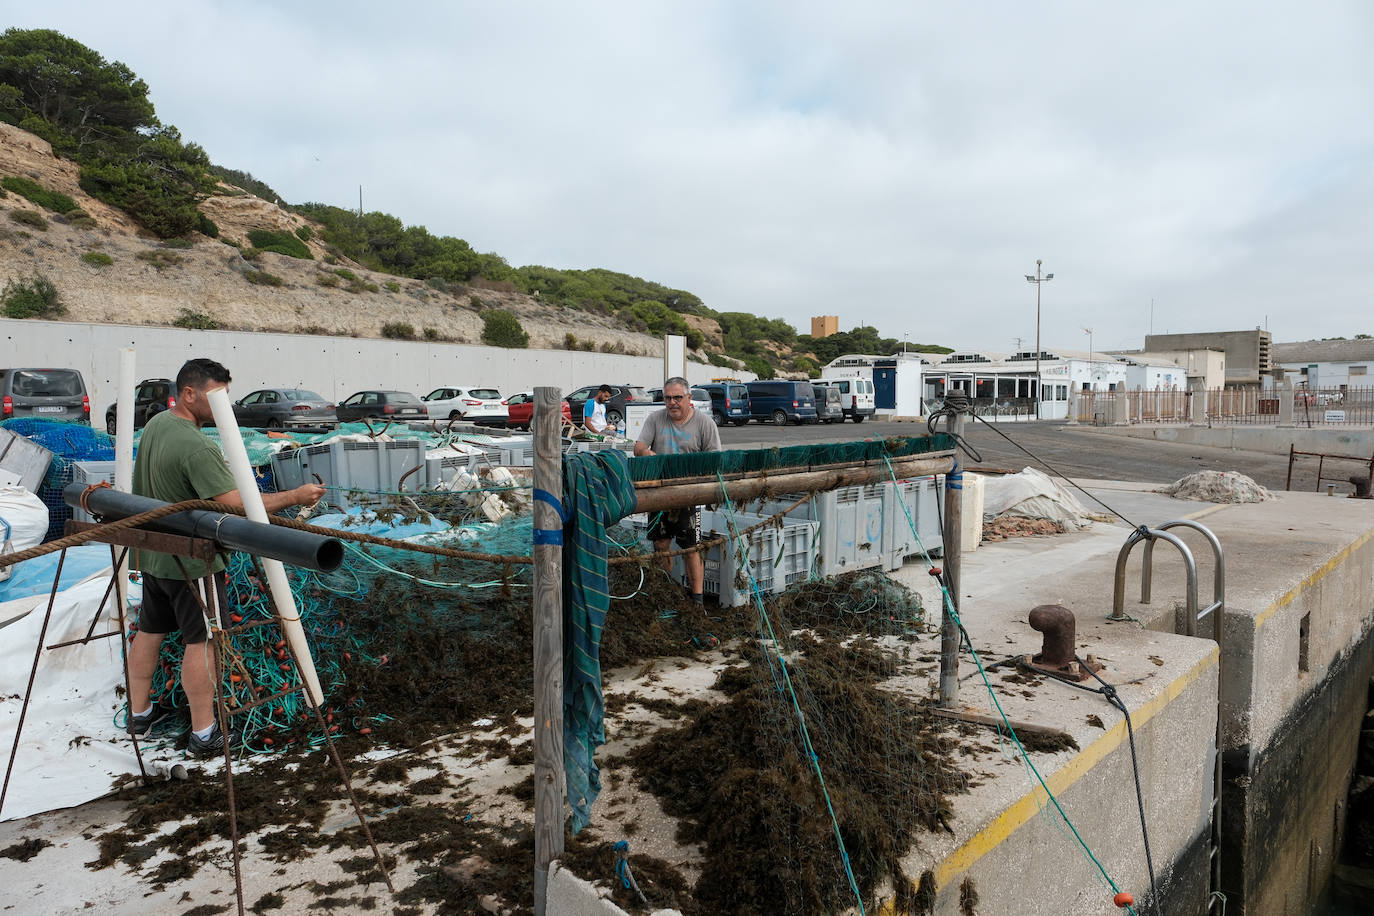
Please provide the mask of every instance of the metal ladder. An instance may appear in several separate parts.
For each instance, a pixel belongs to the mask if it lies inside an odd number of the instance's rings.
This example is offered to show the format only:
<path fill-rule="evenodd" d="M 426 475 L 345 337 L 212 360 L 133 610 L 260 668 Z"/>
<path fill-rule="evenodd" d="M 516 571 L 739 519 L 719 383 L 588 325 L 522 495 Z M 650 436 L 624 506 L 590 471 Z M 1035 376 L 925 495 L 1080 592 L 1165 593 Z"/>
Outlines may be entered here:
<path fill-rule="evenodd" d="M 1186 592 L 1181 635 L 1197 636 L 1199 621 L 1211 616 L 1213 637 L 1218 647 L 1217 723 L 1214 742 L 1213 795 L 1210 807 L 1211 818 L 1208 850 L 1210 885 L 1207 911 L 1212 912 L 1219 903 L 1224 914 L 1225 898 L 1221 891 L 1221 858 L 1222 746 L 1221 672 L 1225 599 L 1225 558 L 1220 542 L 1212 531 L 1196 521 L 1180 519 L 1166 522 L 1155 528 L 1141 527 L 1133 531 L 1119 552 L 1115 569 L 1113 602 L 1110 620 L 1121 621 L 1129 619 L 1124 610 L 1127 562 L 1134 547 L 1145 542 L 1142 569 L 1140 604 L 1151 603 L 1153 549 L 1157 540 L 1175 545 L 1185 564 Z M 1215 560 L 1212 604 L 1199 610 L 1197 571 L 1193 553 L 1181 538 L 1167 531 L 1171 528 L 1188 528 L 1200 532 L 1211 545 Z M 1174 629 L 1180 631 L 1177 619 Z"/>

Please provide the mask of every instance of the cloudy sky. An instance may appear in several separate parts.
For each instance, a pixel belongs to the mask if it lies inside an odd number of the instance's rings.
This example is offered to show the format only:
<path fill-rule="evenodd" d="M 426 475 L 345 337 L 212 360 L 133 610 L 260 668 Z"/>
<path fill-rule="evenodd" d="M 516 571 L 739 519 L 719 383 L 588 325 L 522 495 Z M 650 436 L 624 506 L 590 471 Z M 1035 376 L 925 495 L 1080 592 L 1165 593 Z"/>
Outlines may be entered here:
<path fill-rule="evenodd" d="M 1042 288 L 1044 346 L 1087 350 L 1089 327 L 1094 348 L 1139 347 L 1152 322 L 1155 332 L 1269 327 L 1278 341 L 1374 332 L 1374 103 L 1374 7 L 1364 0 L 1174 2 L 727 2 L 258 2 L 99 3 L 51 0 L 10 9 L 6 25 L 54 28 L 129 66 L 148 83 L 160 117 L 206 148 L 215 163 L 252 172 L 290 200 L 356 206 L 360 184 L 364 205 L 500 254 L 513 264 L 611 268 L 695 292 L 712 307 L 784 318 L 807 331 L 811 314 L 839 314 L 842 329 L 865 323 L 899 339 L 1002 351 L 1034 346 L 1036 258 L 1057 277 Z"/>

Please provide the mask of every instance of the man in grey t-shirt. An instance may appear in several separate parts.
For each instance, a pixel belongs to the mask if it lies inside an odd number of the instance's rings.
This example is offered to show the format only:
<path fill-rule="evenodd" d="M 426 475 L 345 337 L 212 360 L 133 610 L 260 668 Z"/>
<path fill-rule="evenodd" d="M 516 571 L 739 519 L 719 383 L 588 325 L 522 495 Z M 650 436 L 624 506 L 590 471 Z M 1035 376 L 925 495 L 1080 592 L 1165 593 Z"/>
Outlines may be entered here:
<path fill-rule="evenodd" d="M 710 416 L 696 411 L 691 404 L 688 383 L 684 377 L 672 377 L 665 382 L 663 390 L 665 408 L 649 416 L 634 447 L 634 454 L 639 457 L 656 455 L 718 451 L 722 449 L 718 429 Z M 652 523 L 647 534 L 658 552 L 668 551 L 670 539 L 675 539 L 679 547 L 685 549 L 696 545 L 699 540 L 699 507 L 662 511 Z M 692 599 L 699 605 L 703 600 L 704 563 L 700 552 L 683 554 Z M 659 562 L 665 571 L 671 571 L 671 557 L 663 556 Z"/>

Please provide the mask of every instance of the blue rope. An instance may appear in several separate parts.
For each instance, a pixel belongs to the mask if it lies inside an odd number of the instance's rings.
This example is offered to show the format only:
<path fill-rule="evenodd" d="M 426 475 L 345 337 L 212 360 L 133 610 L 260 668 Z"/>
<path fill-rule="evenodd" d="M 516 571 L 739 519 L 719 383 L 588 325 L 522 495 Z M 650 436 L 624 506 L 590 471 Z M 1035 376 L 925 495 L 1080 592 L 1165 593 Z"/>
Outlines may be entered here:
<path fill-rule="evenodd" d="M 828 792 L 818 756 L 813 747 L 807 723 L 790 676 L 785 658 L 778 652 L 779 668 L 795 713 L 806 754 L 816 775 L 832 824 L 846 877 L 855 896 L 861 916 L 866 913 L 863 897 L 854 874 L 831 798 Z M 775 647 L 780 643 L 774 631 L 759 587 L 752 573 L 752 564 L 746 561 L 743 566 L 748 577 L 751 591 L 762 624 L 767 627 L 768 635 Z M 723 476 L 717 471 L 723 497 L 722 505 L 726 513 L 732 540 L 739 539 L 738 526 L 735 519 L 733 503 L 728 495 Z M 771 653 L 764 647 L 764 654 L 772 668 Z"/>
<path fill-rule="evenodd" d="M 984 668 L 983 664 L 964 627 L 942 578 L 936 580 L 941 590 L 943 607 L 951 616 L 977 665 L 982 680 L 996 710 L 1021 755 L 1021 759 L 1034 775 L 1040 786 L 1072 832 L 1074 837 L 1088 858 L 1095 866 L 1114 894 L 1120 892 L 1119 888 L 1093 853 L 1030 758 L 1001 706 Z M 920 536 L 906 500 L 900 497 L 899 486 L 891 461 L 884 456 L 894 490 L 894 495 L 901 506 L 924 559 L 930 566 L 929 555 Z M 1129 905 L 1125 908 L 1133 916 L 1137 916 L 1135 909 Z"/>

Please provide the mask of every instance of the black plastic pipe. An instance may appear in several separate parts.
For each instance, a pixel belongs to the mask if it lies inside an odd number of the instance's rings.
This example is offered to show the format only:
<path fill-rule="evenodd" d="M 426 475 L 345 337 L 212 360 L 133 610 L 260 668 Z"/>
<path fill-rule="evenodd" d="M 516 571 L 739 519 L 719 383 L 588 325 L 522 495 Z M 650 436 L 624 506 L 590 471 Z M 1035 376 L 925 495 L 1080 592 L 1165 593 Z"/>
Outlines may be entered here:
<path fill-rule="evenodd" d="M 146 523 L 143 527 L 153 531 L 212 540 L 222 547 L 278 560 L 286 564 L 322 572 L 332 572 L 341 565 L 345 548 L 340 540 L 308 532 L 251 521 L 237 515 L 200 510 L 187 510 Z M 158 509 L 169 504 L 151 498 L 124 493 L 110 488 L 99 488 L 88 491 L 84 508 L 96 517 L 112 521 Z M 88 488 L 83 483 L 68 484 L 63 493 L 64 503 L 75 508 L 83 508 L 82 499 Z"/>

